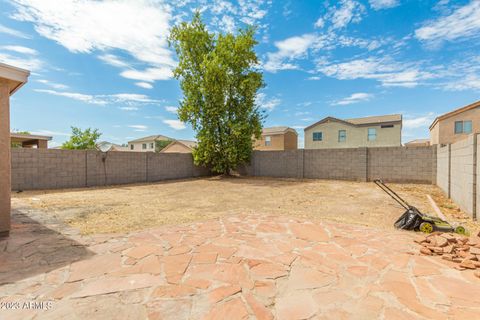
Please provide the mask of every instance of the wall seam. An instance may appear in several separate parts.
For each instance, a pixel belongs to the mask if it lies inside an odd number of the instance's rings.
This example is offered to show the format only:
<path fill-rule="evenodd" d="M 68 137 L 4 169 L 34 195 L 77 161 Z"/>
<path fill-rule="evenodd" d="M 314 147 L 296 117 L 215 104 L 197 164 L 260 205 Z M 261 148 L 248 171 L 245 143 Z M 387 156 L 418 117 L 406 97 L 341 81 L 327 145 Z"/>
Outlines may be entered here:
<path fill-rule="evenodd" d="M 478 135 L 474 133 L 473 140 L 473 166 L 472 164 L 473 173 L 472 198 L 473 196 L 472 203 L 472 215 L 474 220 L 476 220 L 477 216 L 477 164 L 477 156 L 478 158 L 477 151 L 477 141 Z"/>
<path fill-rule="evenodd" d="M 448 180 L 447 178 L 448 182 L 447 184 L 448 188 L 447 191 L 447 195 L 450 200 L 451 196 L 451 144 L 448 144 Z"/>

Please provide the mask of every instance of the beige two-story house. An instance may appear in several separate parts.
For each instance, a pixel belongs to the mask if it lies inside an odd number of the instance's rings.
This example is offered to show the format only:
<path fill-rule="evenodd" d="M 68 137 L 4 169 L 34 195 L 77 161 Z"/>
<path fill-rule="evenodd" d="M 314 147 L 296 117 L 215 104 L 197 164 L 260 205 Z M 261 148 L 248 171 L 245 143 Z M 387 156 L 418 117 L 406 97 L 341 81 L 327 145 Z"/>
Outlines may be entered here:
<path fill-rule="evenodd" d="M 275 127 L 263 128 L 262 133 L 260 138 L 255 140 L 254 145 L 255 150 L 269 151 L 282 150 L 296 150 L 298 142 L 298 135 L 295 129 L 288 127 L 284 126 Z"/>
<path fill-rule="evenodd" d="M 168 137 L 161 135 L 153 135 L 149 136 L 130 141 L 128 141 L 128 151 L 145 152 L 158 152 L 160 151 L 158 142 L 164 142 L 160 145 L 166 146 L 169 143 L 174 140 Z"/>
<path fill-rule="evenodd" d="M 441 144 L 439 145 L 455 143 L 465 138 L 472 133 L 480 133 L 480 101 L 476 102 L 442 115 L 436 118 L 430 126 L 430 142 L 432 145 Z"/>
<path fill-rule="evenodd" d="M 327 117 L 305 128 L 305 149 L 343 148 L 374 147 L 401 146 L 402 116 L 399 114 L 390 115 L 374 116 L 361 118 L 345 119 L 344 120 L 332 117 Z"/>

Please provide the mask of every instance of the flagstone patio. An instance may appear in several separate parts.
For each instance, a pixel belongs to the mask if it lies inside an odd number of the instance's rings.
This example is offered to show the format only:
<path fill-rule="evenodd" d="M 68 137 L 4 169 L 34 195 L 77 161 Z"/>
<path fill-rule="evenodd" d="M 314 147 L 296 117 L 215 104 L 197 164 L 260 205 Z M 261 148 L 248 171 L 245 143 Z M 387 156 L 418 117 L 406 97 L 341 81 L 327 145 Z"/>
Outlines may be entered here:
<path fill-rule="evenodd" d="M 454 270 L 444 260 L 416 255 L 417 249 L 409 232 L 388 231 L 331 222 L 313 223 L 308 220 L 283 216 L 253 215 L 230 215 L 217 219 L 176 226 L 167 226 L 129 234 L 80 236 L 75 230 L 53 221 L 43 221 L 40 213 L 17 213 L 13 216 L 14 228 L 9 239 L 0 241 L 0 301 L 21 302 L 20 308 L 13 310 L 0 309 L 0 319 L 274 319 L 473 319 L 480 314 L 480 279 L 474 277 L 472 272 Z M 28 309 L 23 306 L 24 301 L 51 303 Z"/>

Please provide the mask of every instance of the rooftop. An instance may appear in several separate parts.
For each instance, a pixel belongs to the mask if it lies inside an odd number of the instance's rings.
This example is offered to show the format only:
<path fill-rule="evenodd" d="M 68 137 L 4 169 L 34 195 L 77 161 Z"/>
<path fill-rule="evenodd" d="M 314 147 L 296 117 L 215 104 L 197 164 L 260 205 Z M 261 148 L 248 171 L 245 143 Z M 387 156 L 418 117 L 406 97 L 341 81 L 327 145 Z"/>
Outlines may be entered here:
<path fill-rule="evenodd" d="M 175 140 L 173 139 L 163 135 L 150 135 L 152 136 L 148 136 L 140 138 L 133 140 L 127 142 L 129 143 L 140 142 L 149 141 L 153 141 L 164 140 L 162 141 L 169 140 Z"/>
<path fill-rule="evenodd" d="M 263 127 L 262 134 L 282 134 L 287 132 L 288 131 L 296 132 L 295 130 L 289 127 L 285 126 L 278 126 L 274 127 L 270 127 L 264 128 Z"/>
<path fill-rule="evenodd" d="M 402 114 L 392 114 L 388 115 L 372 116 L 359 118 L 341 119 L 329 116 L 322 119 L 303 129 L 306 130 L 316 125 L 326 121 L 331 120 L 341 122 L 355 126 L 358 126 L 370 124 L 378 124 L 396 122 L 402 122 Z"/>
<path fill-rule="evenodd" d="M 480 107 L 480 100 L 473 103 L 463 107 L 458 108 L 454 110 L 439 116 L 435 118 L 435 119 L 429 128 L 432 129 L 435 124 L 440 120 L 443 120 L 460 113 L 470 110 Z"/>
<path fill-rule="evenodd" d="M 402 115 L 400 114 L 394 114 L 390 115 L 372 116 L 367 117 L 357 118 L 346 119 L 345 121 L 352 123 L 356 125 L 369 124 L 377 123 L 392 122 L 402 121 Z"/>
<path fill-rule="evenodd" d="M 37 135 L 18 133 L 10 133 L 11 140 L 14 142 L 19 142 L 33 140 L 44 140 L 48 141 L 52 140 L 52 137 L 50 136 Z"/>

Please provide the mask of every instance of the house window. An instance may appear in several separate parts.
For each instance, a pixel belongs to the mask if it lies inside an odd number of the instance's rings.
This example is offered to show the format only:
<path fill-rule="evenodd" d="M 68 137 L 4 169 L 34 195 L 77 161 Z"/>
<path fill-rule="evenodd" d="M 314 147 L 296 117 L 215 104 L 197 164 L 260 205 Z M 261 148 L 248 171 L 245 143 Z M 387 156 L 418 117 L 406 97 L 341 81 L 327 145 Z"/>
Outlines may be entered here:
<path fill-rule="evenodd" d="M 154 143 L 150 143 L 150 149 L 153 149 L 154 147 Z"/>
<path fill-rule="evenodd" d="M 338 133 L 338 142 L 345 142 L 346 140 L 346 130 L 339 130 Z"/>
<path fill-rule="evenodd" d="M 266 136 L 265 139 L 265 146 L 271 146 L 271 138 L 270 136 Z"/>
<path fill-rule="evenodd" d="M 313 141 L 321 141 L 323 140 L 323 136 L 322 132 L 313 132 Z"/>
<path fill-rule="evenodd" d="M 375 141 L 377 136 L 376 129 L 377 128 L 368 128 L 368 141 Z"/>
<path fill-rule="evenodd" d="M 472 132 L 472 121 L 470 120 L 466 121 L 456 121 L 454 130 L 455 134 L 460 134 L 465 133 L 467 134 Z"/>
<path fill-rule="evenodd" d="M 143 150 L 147 149 L 147 144 L 145 143 L 142 144 L 142 149 L 145 149 Z"/>
<path fill-rule="evenodd" d="M 134 145 L 132 143 L 130 146 L 131 151 L 132 150 L 134 150 Z"/>

